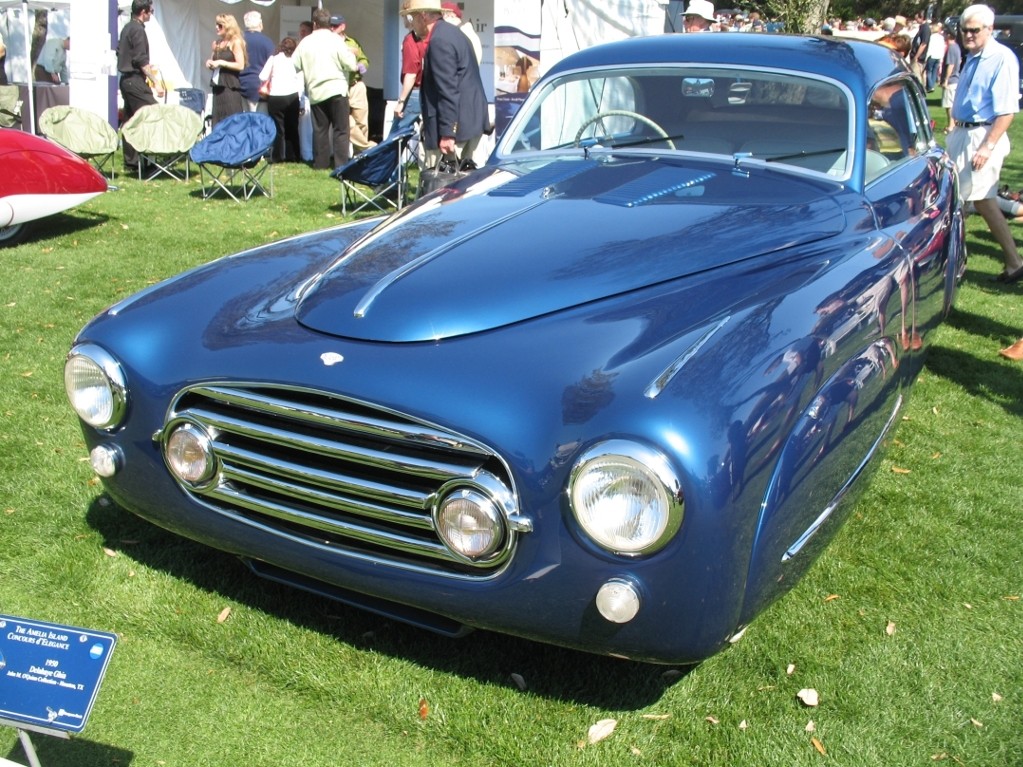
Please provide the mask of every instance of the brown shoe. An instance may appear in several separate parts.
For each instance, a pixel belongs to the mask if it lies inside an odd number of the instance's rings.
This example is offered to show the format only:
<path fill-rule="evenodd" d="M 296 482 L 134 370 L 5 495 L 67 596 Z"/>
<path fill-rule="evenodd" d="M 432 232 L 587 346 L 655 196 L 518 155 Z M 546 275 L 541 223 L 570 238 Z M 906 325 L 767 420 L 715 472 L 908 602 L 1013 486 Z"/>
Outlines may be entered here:
<path fill-rule="evenodd" d="M 1008 347 L 999 351 L 1000 355 L 1008 359 L 1015 361 L 1023 361 L 1023 337 L 1020 340 Z"/>

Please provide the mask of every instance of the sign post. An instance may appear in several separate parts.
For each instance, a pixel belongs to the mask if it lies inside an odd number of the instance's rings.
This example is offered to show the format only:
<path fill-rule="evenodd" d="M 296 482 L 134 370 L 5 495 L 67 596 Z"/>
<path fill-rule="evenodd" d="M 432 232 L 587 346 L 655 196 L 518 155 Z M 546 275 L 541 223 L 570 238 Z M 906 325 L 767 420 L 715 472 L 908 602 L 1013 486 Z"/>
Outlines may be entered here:
<path fill-rule="evenodd" d="M 115 634 L 0 615 L 0 725 L 15 727 L 32 767 L 40 767 L 28 733 L 33 731 L 64 738 L 83 729 L 96 697 L 116 642 Z M 15 764 L 0 757 L 0 767 Z"/>

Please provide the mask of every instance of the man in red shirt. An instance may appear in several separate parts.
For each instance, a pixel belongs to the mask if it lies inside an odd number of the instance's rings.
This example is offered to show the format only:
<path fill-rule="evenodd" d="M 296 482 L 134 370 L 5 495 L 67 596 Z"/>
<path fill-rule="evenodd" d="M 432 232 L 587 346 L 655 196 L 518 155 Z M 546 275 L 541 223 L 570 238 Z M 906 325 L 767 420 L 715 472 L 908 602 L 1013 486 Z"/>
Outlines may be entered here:
<path fill-rule="evenodd" d="M 428 46 L 429 34 L 421 39 L 412 28 L 412 17 L 407 12 L 408 1 L 402 7 L 402 20 L 408 32 L 402 40 L 401 69 L 401 90 L 394 112 L 394 119 L 390 129 L 392 133 L 409 127 L 421 116 L 420 95 L 420 87 L 422 83 L 423 64 Z"/>

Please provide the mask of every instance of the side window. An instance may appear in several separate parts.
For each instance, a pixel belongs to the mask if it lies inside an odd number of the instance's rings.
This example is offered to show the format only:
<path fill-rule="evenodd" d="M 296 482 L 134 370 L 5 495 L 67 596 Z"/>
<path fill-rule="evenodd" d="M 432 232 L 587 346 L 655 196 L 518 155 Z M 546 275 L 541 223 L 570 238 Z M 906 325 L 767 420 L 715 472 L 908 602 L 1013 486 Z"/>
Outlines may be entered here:
<path fill-rule="evenodd" d="M 866 177 L 867 182 L 884 172 L 889 165 L 901 162 L 925 151 L 930 138 L 930 132 L 914 89 L 908 81 L 900 79 L 884 82 L 877 86 L 871 95 L 869 103 L 867 138 Z"/>

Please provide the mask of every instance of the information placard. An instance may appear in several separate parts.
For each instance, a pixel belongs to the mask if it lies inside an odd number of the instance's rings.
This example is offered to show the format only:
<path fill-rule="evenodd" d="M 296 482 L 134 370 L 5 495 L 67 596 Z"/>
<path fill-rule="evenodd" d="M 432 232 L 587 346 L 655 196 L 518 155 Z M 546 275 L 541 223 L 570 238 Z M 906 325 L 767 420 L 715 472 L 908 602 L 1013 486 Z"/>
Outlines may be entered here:
<path fill-rule="evenodd" d="M 0 615 L 0 718 L 71 732 L 79 732 L 83 729 L 96 697 L 116 642 L 115 634 Z"/>

